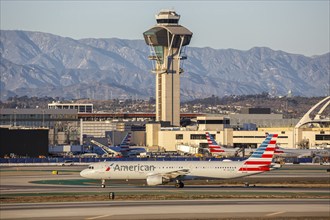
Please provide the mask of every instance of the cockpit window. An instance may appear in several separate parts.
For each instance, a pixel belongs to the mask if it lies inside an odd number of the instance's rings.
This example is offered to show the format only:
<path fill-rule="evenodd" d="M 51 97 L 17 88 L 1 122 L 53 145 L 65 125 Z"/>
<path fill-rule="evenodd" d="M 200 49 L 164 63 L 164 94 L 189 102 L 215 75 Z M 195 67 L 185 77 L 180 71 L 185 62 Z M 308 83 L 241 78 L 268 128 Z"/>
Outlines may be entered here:
<path fill-rule="evenodd" d="M 89 166 L 89 169 L 94 169 L 94 167 L 93 166 Z"/>

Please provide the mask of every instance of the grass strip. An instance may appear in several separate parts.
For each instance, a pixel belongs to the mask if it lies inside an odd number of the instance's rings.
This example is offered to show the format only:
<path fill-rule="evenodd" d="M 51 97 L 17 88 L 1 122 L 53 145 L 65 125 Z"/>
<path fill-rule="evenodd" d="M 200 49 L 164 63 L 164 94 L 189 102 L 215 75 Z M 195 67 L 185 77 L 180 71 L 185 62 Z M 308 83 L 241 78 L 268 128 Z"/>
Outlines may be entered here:
<path fill-rule="evenodd" d="M 292 199 L 302 198 L 307 199 L 330 199 L 329 193 L 325 192 L 251 192 L 219 192 L 215 191 L 205 192 L 176 191 L 163 191 L 142 192 L 115 192 L 115 200 L 162 200 L 183 199 L 181 200 L 190 199 L 228 199 L 230 198 L 251 199 L 279 198 Z M 111 192 L 78 192 L 80 193 L 71 192 L 69 193 L 24 193 L 1 195 L 0 200 L 1 203 L 13 203 L 36 202 L 59 202 L 82 201 L 105 201 L 110 200 L 109 193 Z"/>

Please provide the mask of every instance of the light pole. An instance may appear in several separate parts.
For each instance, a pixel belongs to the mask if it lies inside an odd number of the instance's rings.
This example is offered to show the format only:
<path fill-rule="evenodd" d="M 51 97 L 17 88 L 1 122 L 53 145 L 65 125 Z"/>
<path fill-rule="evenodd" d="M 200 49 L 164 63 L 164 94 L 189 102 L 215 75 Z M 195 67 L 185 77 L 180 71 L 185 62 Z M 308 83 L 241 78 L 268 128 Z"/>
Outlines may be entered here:
<path fill-rule="evenodd" d="M 15 109 L 14 114 L 14 127 L 16 127 L 16 115 L 17 111 Z"/>
<path fill-rule="evenodd" d="M 44 118 L 45 110 L 42 110 L 43 116 L 42 120 L 43 118 L 42 124 L 43 129 L 44 127 Z"/>

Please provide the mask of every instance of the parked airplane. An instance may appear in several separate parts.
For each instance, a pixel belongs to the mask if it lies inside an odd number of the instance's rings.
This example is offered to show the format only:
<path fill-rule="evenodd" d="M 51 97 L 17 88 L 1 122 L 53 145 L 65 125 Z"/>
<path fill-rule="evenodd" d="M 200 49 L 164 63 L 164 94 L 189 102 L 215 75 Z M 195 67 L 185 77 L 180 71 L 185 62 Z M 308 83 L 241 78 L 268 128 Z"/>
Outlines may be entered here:
<path fill-rule="evenodd" d="M 91 165 L 86 169 L 82 170 L 79 174 L 83 177 L 91 179 L 100 179 L 102 182 L 102 186 L 104 189 L 106 180 L 119 179 L 124 179 L 128 180 L 133 179 L 145 179 L 148 185 L 152 186 L 165 184 L 171 182 L 176 182 L 175 185 L 178 188 L 183 188 L 184 186 L 183 180 L 206 179 L 229 179 L 253 175 L 268 171 L 277 167 L 272 165 L 272 160 L 275 149 L 277 134 L 269 134 L 256 151 L 245 161 L 163 161 L 121 161 L 101 162 Z"/>
<path fill-rule="evenodd" d="M 139 147 L 130 146 L 132 135 L 129 131 L 126 136 L 123 139 L 120 145 L 115 147 L 109 147 L 113 150 L 120 152 L 122 156 L 126 157 L 129 156 L 138 155 L 141 153 L 142 153 L 146 152 L 145 148 Z"/>
<path fill-rule="evenodd" d="M 131 137 L 132 137 L 130 132 L 128 132 L 125 136 L 121 142 L 119 146 L 111 146 L 110 148 L 113 150 L 120 152 L 125 152 L 129 151 L 130 141 L 131 143 Z"/>
<path fill-rule="evenodd" d="M 237 156 L 239 148 L 228 148 L 222 147 L 214 140 L 213 136 L 208 133 L 210 132 L 205 132 L 208 143 L 209 150 L 212 156 L 219 156 L 217 155 L 232 157 Z"/>
<path fill-rule="evenodd" d="M 239 153 L 242 150 L 239 148 L 226 148 L 222 146 L 219 145 L 215 140 L 212 135 L 209 134 L 209 132 L 206 132 L 206 137 L 208 142 L 209 150 L 212 156 L 219 156 L 232 157 L 236 157 Z M 245 155 L 248 155 L 252 154 L 253 150 L 248 148 L 245 148 Z"/>
<path fill-rule="evenodd" d="M 274 156 L 281 157 L 299 157 L 297 158 L 306 157 L 312 157 L 316 156 L 325 157 L 330 155 L 330 150 L 322 149 L 292 149 L 284 148 L 277 146 L 275 148 Z"/>

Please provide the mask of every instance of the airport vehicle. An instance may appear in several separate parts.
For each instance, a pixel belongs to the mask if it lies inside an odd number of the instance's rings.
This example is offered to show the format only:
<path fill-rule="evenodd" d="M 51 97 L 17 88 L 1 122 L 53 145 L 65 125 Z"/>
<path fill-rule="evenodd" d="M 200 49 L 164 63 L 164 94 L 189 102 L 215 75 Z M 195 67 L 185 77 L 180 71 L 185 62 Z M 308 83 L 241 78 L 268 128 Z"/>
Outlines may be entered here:
<path fill-rule="evenodd" d="M 209 150 L 212 156 L 221 156 L 230 157 L 234 157 L 238 156 L 238 155 L 242 149 L 238 148 L 226 148 L 222 146 L 219 145 L 215 140 L 212 135 L 209 134 L 209 132 L 206 132 L 206 136 L 208 143 Z M 253 150 L 249 148 L 245 148 L 247 149 L 244 149 L 246 155 L 248 155 L 252 154 Z"/>
<path fill-rule="evenodd" d="M 97 158 L 99 155 L 95 153 L 84 153 L 86 154 L 82 154 L 81 157 L 84 158 Z"/>
<path fill-rule="evenodd" d="M 170 161 L 123 161 L 101 162 L 91 165 L 86 169 L 82 170 L 79 174 L 83 177 L 91 179 L 100 179 L 102 182 L 102 186 L 104 189 L 106 180 L 117 179 L 124 179 L 128 180 L 133 179 L 145 179 L 148 185 L 151 186 L 166 184 L 170 182 L 175 182 L 175 187 L 180 188 L 184 187 L 183 180 L 206 179 L 230 179 L 258 174 L 275 168 L 278 166 L 272 164 L 272 159 L 274 154 L 277 136 L 277 134 L 269 134 L 259 147 L 249 158 L 244 161 Z"/>
<path fill-rule="evenodd" d="M 60 163 L 60 166 L 70 166 L 74 165 L 74 162 L 71 160 L 67 160 L 62 163 Z"/>

